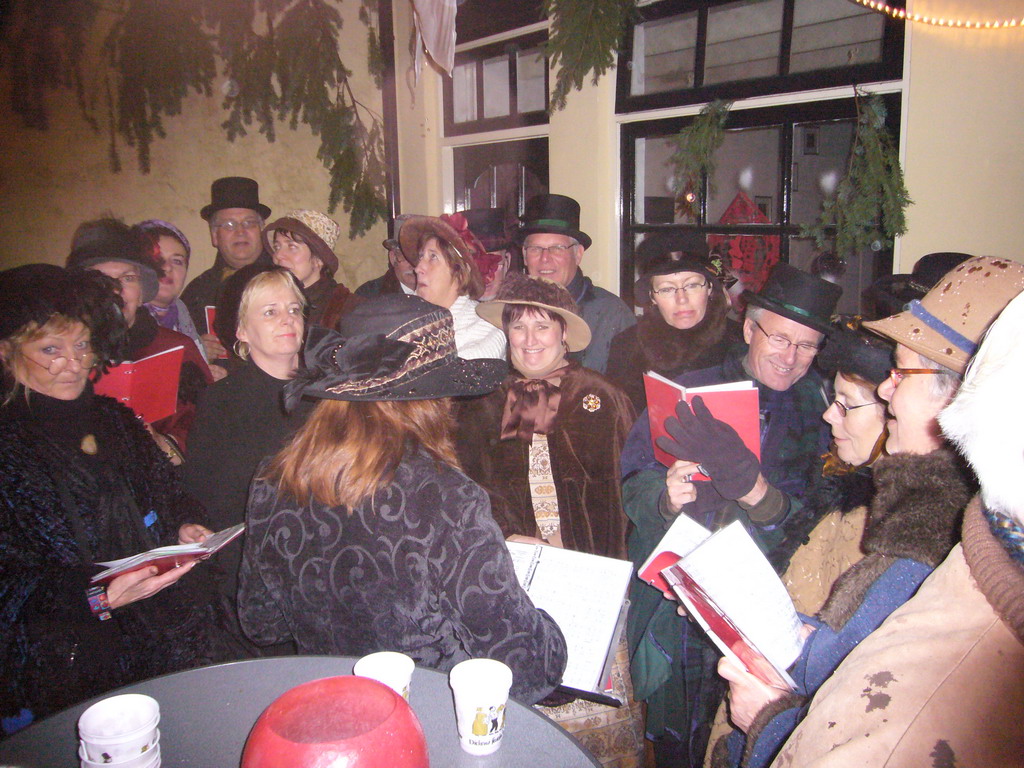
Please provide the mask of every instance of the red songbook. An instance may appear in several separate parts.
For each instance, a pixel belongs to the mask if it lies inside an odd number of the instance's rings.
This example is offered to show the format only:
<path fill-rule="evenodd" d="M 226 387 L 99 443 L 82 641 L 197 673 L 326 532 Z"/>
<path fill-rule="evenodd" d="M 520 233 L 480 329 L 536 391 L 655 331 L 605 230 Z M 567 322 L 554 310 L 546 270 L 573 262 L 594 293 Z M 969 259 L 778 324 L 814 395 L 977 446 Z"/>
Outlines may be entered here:
<path fill-rule="evenodd" d="M 216 307 L 212 305 L 207 305 L 204 307 L 207 329 L 207 333 L 217 336 L 215 329 Z M 218 356 L 218 359 L 228 359 L 229 355 L 225 353 Z"/>
<path fill-rule="evenodd" d="M 150 424 L 172 415 L 176 412 L 180 371 L 184 355 L 184 347 L 180 345 L 133 362 L 126 362 L 111 369 L 100 377 L 95 386 L 95 392 L 115 399 L 131 408 L 145 423 Z"/>
<path fill-rule="evenodd" d="M 157 548 L 140 554 L 114 561 L 96 563 L 107 568 L 91 578 L 91 584 L 107 584 L 116 577 L 146 567 L 157 567 L 159 574 L 196 560 L 205 560 L 243 533 L 245 526 L 243 522 L 211 535 L 201 543 L 180 544 Z"/>
<path fill-rule="evenodd" d="M 666 419 L 676 416 L 676 406 L 681 400 L 691 404 L 694 397 L 699 395 L 714 417 L 732 426 L 745 444 L 760 461 L 760 429 L 759 396 L 756 386 L 751 380 L 711 386 L 686 388 L 650 370 L 644 376 L 651 436 L 655 458 L 669 468 L 678 460 L 661 449 L 656 442 L 659 436 L 668 436 L 664 426 Z M 710 480 L 705 474 L 694 473 L 693 480 Z"/>

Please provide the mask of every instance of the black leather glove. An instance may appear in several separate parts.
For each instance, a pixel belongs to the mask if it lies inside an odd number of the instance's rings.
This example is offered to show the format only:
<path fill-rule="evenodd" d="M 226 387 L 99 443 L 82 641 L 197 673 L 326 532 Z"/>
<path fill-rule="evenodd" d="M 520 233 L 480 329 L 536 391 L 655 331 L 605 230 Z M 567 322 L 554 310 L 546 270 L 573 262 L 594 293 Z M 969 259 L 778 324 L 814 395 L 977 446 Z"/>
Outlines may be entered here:
<path fill-rule="evenodd" d="M 675 458 L 699 463 L 703 472 L 709 476 L 715 488 L 722 497 L 733 500 L 743 497 L 752 490 L 760 473 L 760 465 L 755 455 L 746 447 L 737 433 L 731 426 L 714 418 L 700 396 L 695 396 L 692 403 L 692 410 L 684 401 L 676 405 L 676 417 L 665 420 L 665 429 L 670 437 L 658 437 L 657 445 Z"/>

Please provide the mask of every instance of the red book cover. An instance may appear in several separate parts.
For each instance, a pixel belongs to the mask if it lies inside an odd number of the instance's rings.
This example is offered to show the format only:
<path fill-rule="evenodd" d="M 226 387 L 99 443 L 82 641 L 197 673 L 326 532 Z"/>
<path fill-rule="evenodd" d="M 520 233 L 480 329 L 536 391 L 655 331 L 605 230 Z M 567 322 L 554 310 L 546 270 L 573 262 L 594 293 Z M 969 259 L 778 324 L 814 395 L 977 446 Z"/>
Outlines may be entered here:
<path fill-rule="evenodd" d="M 661 449 L 656 442 L 659 436 L 668 436 L 664 426 L 666 419 L 676 416 L 675 407 L 683 399 L 689 404 L 695 396 L 699 395 L 714 417 L 732 426 L 749 449 L 760 459 L 760 422 L 758 390 L 752 381 L 745 381 L 688 389 L 654 372 L 646 372 L 644 376 L 651 436 L 655 458 L 667 467 L 671 466 L 677 459 Z M 695 473 L 693 480 L 710 480 L 706 475 Z"/>
<path fill-rule="evenodd" d="M 150 424 L 172 415 L 176 412 L 180 372 L 185 349 L 181 345 L 133 362 L 126 362 L 109 370 L 95 384 L 95 392 L 115 399 L 131 408 L 145 423 Z"/>

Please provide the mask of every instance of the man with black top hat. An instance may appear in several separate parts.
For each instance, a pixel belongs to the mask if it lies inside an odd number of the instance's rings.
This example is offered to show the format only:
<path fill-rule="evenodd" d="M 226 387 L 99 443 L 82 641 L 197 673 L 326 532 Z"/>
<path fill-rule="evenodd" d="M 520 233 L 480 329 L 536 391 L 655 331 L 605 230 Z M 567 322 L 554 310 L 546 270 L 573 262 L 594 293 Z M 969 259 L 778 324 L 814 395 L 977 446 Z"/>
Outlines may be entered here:
<path fill-rule="evenodd" d="M 677 408 L 677 417 L 665 422 L 672 439 L 658 441 L 661 447 L 679 460 L 667 471 L 654 458 L 646 412 L 636 422 L 622 455 L 625 509 L 636 526 L 629 542 L 630 556 L 638 565 L 644 562 L 677 515 L 685 513 L 713 531 L 739 519 L 780 572 L 785 568 L 787 522 L 820 469 L 820 458 L 827 446 L 828 429 L 821 417 L 829 403 L 823 379 L 811 366 L 841 293 L 841 287 L 780 262 L 759 294 L 744 294 L 749 304 L 743 325 L 744 344 L 733 348 L 720 365 L 681 375 L 676 381 L 689 388 L 752 379 L 758 387 L 761 416 L 761 460 L 748 450 L 731 427 L 715 419 L 701 403 Z M 725 689 L 715 671 L 718 654 L 701 630 L 681 619 L 673 620 L 674 605 L 653 588 L 640 583 L 632 589 L 629 634 L 636 696 L 648 701 L 648 732 L 655 736 L 659 764 L 701 766 L 714 715 Z M 712 481 L 690 482 L 690 475 L 702 470 Z"/>
<path fill-rule="evenodd" d="M 547 278 L 564 286 L 573 297 L 592 332 L 592 341 L 584 352 L 572 355 L 586 367 L 605 374 L 612 338 L 636 322 L 636 316 L 619 297 L 593 283 L 579 268 L 584 252 L 591 244 L 591 238 L 579 229 L 581 205 L 571 197 L 555 194 L 540 194 L 528 200 L 517 235 L 517 241 L 522 247 L 525 266 L 529 275 Z"/>
<path fill-rule="evenodd" d="M 253 179 L 242 177 L 224 177 L 214 181 L 211 186 L 211 203 L 201 209 L 200 216 L 209 223 L 212 244 L 217 250 L 217 255 L 213 266 L 193 279 L 185 288 L 180 297 L 187 307 L 194 324 L 199 331 L 207 330 L 206 306 L 217 306 L 224 281 L 242 267 L 258 262 L 272 265 L 271 257 L 264 252 L 261 234 L 264 223 L 272 210 L 260 202 L 258 183 Z M 205 333 L 201 335 L 209 360 L 213 362 L 224 354 L 224 349 L 214 333 Z"/>
<path fill-rule="evenodd" d="M 403 255 L 398 238 L 400 230 L 405 221 L 411 217 L 407 214 L 401 214 L 395 218 L 393 231 L 394 235 L 384 240 L 381 245 L 388 253 L 389 268 L 383 275 L 365 282 L 355 290 L 355 294 L 367 298 L 371 298 L 379 295 L 403 292 L 407 295 L 414 295 L 417 283 L 415 268 Z"/>

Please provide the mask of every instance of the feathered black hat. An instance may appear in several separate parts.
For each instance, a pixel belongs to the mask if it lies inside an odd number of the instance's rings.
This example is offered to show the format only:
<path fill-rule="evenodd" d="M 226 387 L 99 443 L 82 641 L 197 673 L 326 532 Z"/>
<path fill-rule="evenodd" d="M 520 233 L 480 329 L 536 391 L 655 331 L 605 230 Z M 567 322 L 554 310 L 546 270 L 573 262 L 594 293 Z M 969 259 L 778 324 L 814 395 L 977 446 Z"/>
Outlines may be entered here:
<path fill-rule="evenodd" d="M 42 326 L 57 315 L 82 323 L 90 329 L 93 349 L 100 365 L 118 364 L 125 359 L 127 348 L 127 327 L 121 309 L 121 302 L 116 281 L 94 270 L 80 269 L 67 270 L 51 264 L 29 264 L 0 272 L 0 340 L 5 340 L 32 323 Z"/>

